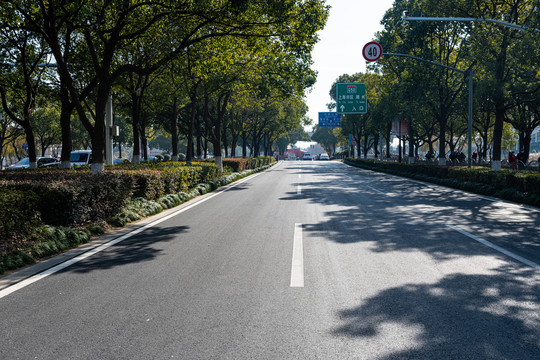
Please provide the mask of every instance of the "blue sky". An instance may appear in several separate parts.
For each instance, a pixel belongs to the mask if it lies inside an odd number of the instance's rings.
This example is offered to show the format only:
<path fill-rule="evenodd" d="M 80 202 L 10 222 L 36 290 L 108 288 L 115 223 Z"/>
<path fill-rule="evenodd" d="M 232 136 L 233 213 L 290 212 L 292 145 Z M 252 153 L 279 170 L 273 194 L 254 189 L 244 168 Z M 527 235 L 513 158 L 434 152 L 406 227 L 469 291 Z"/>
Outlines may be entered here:
<path fill-rule="evenodd" d="M 327 4 L 331 6 L 329 19 L 325 28 L 319 32 L 319 41 L 315 46 L 312 54 L 314 62 L 313 69 L 318 71 L 317 81 L 311 91 L 306 98 L 309 109 L 308 116 L 313 120 L 314 124 L 318 122 L 318 112 L 328 111 L 325 105 L 331 101 L 328 94 L 332 84 L 340 75 L 366 71 L 366 63 L 362 55 L 362 49 L 365 44 L 373 40 L 376 32 L 382 30 L 380 23 L 385 13 L 393 4 L 393 0 L 375 0 L 371 1 L 361 0 L 328 0 Z"/>

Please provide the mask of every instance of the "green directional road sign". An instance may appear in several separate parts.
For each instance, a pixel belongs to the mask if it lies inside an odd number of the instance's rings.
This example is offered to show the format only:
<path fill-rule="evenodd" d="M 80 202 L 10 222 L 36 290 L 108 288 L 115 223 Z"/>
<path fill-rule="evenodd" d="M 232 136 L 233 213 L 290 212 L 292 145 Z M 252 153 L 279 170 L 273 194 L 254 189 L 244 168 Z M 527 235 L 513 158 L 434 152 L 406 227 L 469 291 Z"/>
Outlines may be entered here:
<path fill-rule="evenodd" d="M 365 83 L 338 83 L 336 90 L 337 107 L 336 111 L 339 113 L 348 114 L 363 114 L 367 113 L 367 100 L 365 94 Z"/>

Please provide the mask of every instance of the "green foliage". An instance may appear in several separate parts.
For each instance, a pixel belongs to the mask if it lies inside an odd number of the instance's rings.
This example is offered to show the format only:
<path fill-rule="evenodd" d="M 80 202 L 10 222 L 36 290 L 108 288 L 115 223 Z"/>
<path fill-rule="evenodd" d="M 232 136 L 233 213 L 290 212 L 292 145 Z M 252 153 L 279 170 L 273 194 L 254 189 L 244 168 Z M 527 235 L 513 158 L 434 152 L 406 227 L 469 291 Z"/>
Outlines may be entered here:
<path fill-rule="evenodd" d="M 226 158 L 222 159 L 223 165 L 231 168 L 233 172 L 241 172 L 246 170 L 255 169 L 268 165 L 275 162 L 275 158 L 271 156 L 267 156 L 265 157 L 260 157 L 238 158 Z M 214 160 L 212 159 L 199 159 L 198 161 L 205 163 L 212 162 L 213 164 Z"/>
<path fill-rule="evenodd" d="M 40 214 L 36 208 L 39 200 L 37 194 L 31 191 L 27 191 L 1 187 L 0 190 L 0 251 L 12 251 L 25 237 L 29 235 L 40 222 Z"/>
<path fill-rule="evenodd" d="M 20 249 L 0 252 L 0 274 L 7 270 L 17 269 L 25 265 L 32 264 L 42 258 L 57 254 L 68 249 L 72 248 L 89 241 L 91 235 L 90 231 L 83 229 L 76 229 L 65 227 L 57 227 L 46 225 L 35 228 L 32 234 L 25 243 L 18 244 Z"/>
<path fill-rule="evenodd" d="M 276 140 L 275 145 L 276 149 L 282 154 L 286 152 L 287 147 L 294 144 L 298 141 L 309 141 L 311 140 L 307 132 L 302 128 L 304 127 L 300 126 L 293 131 L 287 134 L 280 137 Z"/>
<path fill-rule="evenodd" d="M 329 127 L 323 127 L 315 126 L 313 134 L 311 140 L 315 141 L 321 145 L 327 152 L 331 152 L 338 141 L 336 137 L 333 132 L 333 128 Z"/>
<path fill-rule="evenodd" d="M 97 223 L 91 224 L 87 226 L 87 230 L 93 235 L 101 235 L 105 233 L 104 223 L 99 222 Z"/>
<path fill-rule="evenodd" d="M 32 208 L 41 214 L 41 219 L 44 223 L 54 225 L 81 225 L 106 219 L 119 211 L 132 190 L 130 179 L 117 174 L 107 173 L 94 174 L 87 172 L 82 172 L 75 177 L 72 171 L 63 177 L 62 171 L 58 170 L 41 177 L 36 177 L 29 174 L 27 180 L 12 181 L 2 184 L 2 189 L 20 191 L 31 194 L 36 194 L 38 199 Z"/>

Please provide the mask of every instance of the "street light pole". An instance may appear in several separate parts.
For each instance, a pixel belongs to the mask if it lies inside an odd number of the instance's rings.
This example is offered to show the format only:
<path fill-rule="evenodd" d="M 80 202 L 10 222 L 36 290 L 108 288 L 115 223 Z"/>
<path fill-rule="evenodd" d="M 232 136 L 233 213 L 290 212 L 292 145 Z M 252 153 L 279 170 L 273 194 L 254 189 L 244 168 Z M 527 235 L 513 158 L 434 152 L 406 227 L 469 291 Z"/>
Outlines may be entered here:
<path fill-rule="evenodd" d="M 468 86 L 469 90 L 468 99 L 468 167 L 471 168 L 472 166 L 472 124 L 473 90 L 473 75 L 472 66 L 467 70 L 469 77 L 469 82 Z"/>
<path fill-rule="evenodd" d="M 402 18 L 405 21 L 436 21 L 459 22 L 488 22 L 493 23 L 518 30 L 527 32 L 532 31 L 540 34 L 540 29 L 528 28 L 524 26 L 511 23 L 503 21 L 490 19 L 480 18 L 454 17 L 413 17 L 407 16 L 404 11 Z"/>
<path fill-rule="evenodd" d="M 403 21 L 426 21 L 461 22 L 488 22 L 497 24 L 506 27 L 526 32 L 534 32 L 540 35 L 540 29 L 530 28 L 520 25 L 503 21 L 491 19 L 479 18 L 457 17 L 413 17 L 409 16 L 409 12 L 405 10 L 402 17 Z M 469 122 L 468 126 L 469 138 L 469 157 L 468 162 L 470 168 L 471 166 L 471 158 L 472 136 L 472 122 L 471 118 L 472 110 L 472 67 L 467 71 L 469 76 Z"/>

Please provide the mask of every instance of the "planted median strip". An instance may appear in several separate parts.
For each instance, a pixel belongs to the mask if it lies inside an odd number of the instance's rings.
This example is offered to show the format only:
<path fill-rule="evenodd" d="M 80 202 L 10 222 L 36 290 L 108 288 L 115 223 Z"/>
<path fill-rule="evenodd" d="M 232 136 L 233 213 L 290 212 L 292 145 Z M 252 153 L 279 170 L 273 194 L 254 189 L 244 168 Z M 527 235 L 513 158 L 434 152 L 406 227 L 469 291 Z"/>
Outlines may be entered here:
<path fill-rule="evenodd" d="M 468 168 L 464 167 L 440 166 L 421 164 L 408 164 L 396 162 L 349 158 L 345 160 L 345 164 L 366 169 L 405 177 L 463 190 L 482 195 L 490 196 L 528 205 L 540 206 L 540 171 L 517 171 L 505 169 L 500 171 L 493 171 L 489 168 L 481 167 Z"/>

